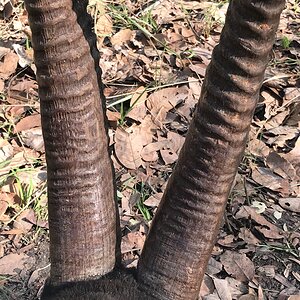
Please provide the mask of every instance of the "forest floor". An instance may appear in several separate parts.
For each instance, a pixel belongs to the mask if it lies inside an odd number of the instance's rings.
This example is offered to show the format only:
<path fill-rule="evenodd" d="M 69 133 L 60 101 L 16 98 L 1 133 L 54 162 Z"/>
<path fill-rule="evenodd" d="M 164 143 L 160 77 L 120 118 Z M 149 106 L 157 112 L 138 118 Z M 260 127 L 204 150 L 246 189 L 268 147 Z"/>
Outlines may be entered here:
<path fill-rule="evenodd" d="M 185 138 L 195 105 L 198 101 L 206 67 L 210 61 L 213 47 L 218 43 L 228 4 L 224 1 L 206 2 L 177 0 L 146 1 L 124 0 L 114 4 L 108 1 L 106 8 L 101 0 L 90 0 L 89 10 L 95 20 L 95 30 L 101 55 L 101 65 L 108 111 L 110 144 L 113 151 L 112 157 L 116 173 L 122 232 L 122 252 L 125 266 L 136 266 L 148 230 Z M 206 300 L 253 299 L 300 299 L 300 137 L 300 0 L 288 0 L 281 18 L 280 26 L 265 77 L 245 154 L 239 168 L 234 187 L 229 199 L 223 223 L 205 277 L 199 296 Z M 50 268 L 48 248 L 49 244 L 47 216 L 46 167 L 41 127 L 39 101 L 27 15 L 22 1 L 0 0 L 0 229 L 0 300 L 11 299 L 38 299 Z"/>

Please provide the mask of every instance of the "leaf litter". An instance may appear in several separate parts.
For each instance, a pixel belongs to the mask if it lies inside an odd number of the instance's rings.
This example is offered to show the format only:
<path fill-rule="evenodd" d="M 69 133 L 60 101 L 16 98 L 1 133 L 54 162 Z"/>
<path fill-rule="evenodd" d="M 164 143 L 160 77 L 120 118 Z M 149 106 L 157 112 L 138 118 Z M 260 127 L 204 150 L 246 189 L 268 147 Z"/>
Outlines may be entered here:
<path fill-rule="evenodd" d="M 182 147 L 193 112 L 200 95 L 206 68 L 210 61 L 213 47 L 218 43 L 228 3 L 224 1 L 176 1 L 166 0 L 153 2 L 128 0 L 115 3 L 90 0 L 89 10 L 95 21 L 95 31 L 101 56 L 100 66 L 103 72 L 104 92 L 107 100 L 110 144 L 118 188 L 117 192 L 123 237 L 121 247 L 125 267 L 135 267 L 150 225 Z M 297 0 L 288 0 L 281 18 L 280 26 L 252 125 L 247 147 L 224 216 L 223 224 L 213 251 L 199 296 L 204 299 L 298 299 L 300 291 L 300 218 L 300 138 L 300 90 L 299 86 L 300 74 L 299 4 Z M 48 236 L 45 156 L 42 136 L 37 88 L 27 15 L 22 1 L 0 1 L 0 105 L 0 273 L 4 276 L 0 283 L 0 294 L 17 299 L 37 299 L 49 271 Z"/>

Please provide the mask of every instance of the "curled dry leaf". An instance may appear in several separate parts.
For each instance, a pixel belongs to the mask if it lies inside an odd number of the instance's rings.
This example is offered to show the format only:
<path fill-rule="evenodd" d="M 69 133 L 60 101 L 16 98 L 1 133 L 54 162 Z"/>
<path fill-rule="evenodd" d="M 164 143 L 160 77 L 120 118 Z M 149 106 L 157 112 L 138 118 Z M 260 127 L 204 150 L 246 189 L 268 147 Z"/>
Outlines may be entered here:
<path fill-rule="evenodd" d="M 230 251 L 225 251 L 225 253 L 221 255 L 220 260 L 223 265 L 226 272 L 231 275 L 236 279 L 243 282 L 246 281 L 250 281 L 253 279 L 255 272 L 255 268 L 253 262 L 244 254 L 242 254 Z"/>

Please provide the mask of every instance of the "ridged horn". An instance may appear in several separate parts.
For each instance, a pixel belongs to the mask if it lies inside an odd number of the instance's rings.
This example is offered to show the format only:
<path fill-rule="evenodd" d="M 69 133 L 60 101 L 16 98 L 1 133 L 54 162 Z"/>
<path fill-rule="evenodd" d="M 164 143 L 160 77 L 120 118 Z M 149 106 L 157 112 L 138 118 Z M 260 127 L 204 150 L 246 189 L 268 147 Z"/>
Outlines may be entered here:
<path fill-rule="evenodd" d="M 87 1 L 55 0 L 26 0 L 25 4 L 28 12 L 30 25 L 32 32 L 32 41 L 37 69 L 37 77 L 41 107 L 42 125 L 46 154 L 48 178 L 48 198 L 50 241 L 50 256 L 51 264 L 50 285 L 58 285 L 62 283 L 97 278 L 109 272 L 115 267 L 116 259 L 116 253 L 119 253 L 117 237 L 118 228 L 116 218 L 115 196 L 112 167 L 108 151 L 107 133 L 104 124 L 104 117 L 97 77 L 100 71 L 97 67 L 97 56 L 94 37 L 89 32 L 87 19 L 80 16 L 87 16 L 86 9 Z"/>
<path fill-rule="evenodd" d="M 214 49 L 211 62 L 208 67 L 200 98 L 182 150 L 174 171 L 170 179 L 146 240 L 138 266 L 138 280 L 141 290 L 154 299 L 167 300 L 197 299 L 202 279 L 215 242 L 231 186 L 244 151 L 251 122 L 276 32 L 281 12 L 285 4 L 285 0 L 231 0 L 229 7 L 224 28 L 221 35 L 220 44 Z"/>

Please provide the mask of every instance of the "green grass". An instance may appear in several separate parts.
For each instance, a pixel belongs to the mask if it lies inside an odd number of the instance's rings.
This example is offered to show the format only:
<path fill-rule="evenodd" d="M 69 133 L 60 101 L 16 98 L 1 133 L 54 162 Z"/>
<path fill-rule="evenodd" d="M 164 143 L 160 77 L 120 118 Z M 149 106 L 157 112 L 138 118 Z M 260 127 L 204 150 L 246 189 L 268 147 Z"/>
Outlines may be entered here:
<path fill-rule="evenodd" d="M 284 36 L 281 40 L 281 45 L 284 49 L 288 49 L 289 48 L 292 41 L 291 40 L 290 41 L 288 37 Z"/>

